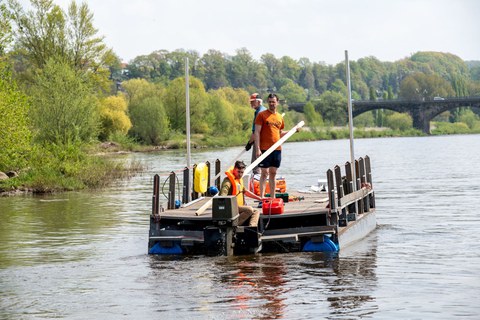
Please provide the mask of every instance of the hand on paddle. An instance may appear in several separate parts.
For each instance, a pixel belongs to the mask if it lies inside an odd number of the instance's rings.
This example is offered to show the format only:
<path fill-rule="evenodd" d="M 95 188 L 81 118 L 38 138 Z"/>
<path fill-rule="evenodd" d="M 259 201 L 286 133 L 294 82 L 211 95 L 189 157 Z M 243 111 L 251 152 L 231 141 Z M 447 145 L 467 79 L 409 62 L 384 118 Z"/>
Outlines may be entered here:
<path fill-rule="evenodd" d="M 254 142 L 249 142 L 251 141 L 247 142 L 246 147 L 245 145 L 245 150 L 248 151 L 250 150 Z"/>

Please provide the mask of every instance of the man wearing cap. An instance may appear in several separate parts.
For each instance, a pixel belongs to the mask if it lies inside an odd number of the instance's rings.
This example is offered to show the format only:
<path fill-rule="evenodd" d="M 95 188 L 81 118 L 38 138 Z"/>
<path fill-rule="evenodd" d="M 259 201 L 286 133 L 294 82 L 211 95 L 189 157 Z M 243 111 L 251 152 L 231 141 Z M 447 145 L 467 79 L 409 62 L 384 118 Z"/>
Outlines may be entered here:
<path fill-rule="evenodd" d="M 278 98 L 276 94 L 272 93 L 268 96 L 267 100 L 269 108 L 258 115 L 255 122 L 256 127 L 255 132 L 255 141 L 257 158 L 259 157 L 284 136 L 288 132 L 284 131 L 284 121 L 282 116 L 277 112 Z M 277 170 L 280 166 L 281 160 L 281 146 L 278 146 L 275 150 L 268 155 L 259 165 L 261 169 L 260 186 L 260 197 L 264 197 L 265 193 L 267 176 L 269 180 L 270 196 L 271 198 L 275 198 L 276 175 Z"/>
<path fill-rule="evenodd" d="M 241 225 L 250 218 L 249 225 L 251 227 L 257 227 L 259 219 L 260 213 L 258 210 L 250 206 L 245 206 L 245 195 L 257 200 L 261 200 L 263 199 L 248 190 L 244 188 L 242 176 L 247 165 L 242 161 L 236 161 L 233 167 L 225 172 L 226 176 L 222 183 L 220 191 L 220 196 L 235 195 L 237 200 L 239 215 L 239 225 Z"/>
<path fill-rule="evenodd" d="M 247 151 L 253 146 L 251 161 L 253 163 L 257 158 L 255 142 L 255 120 L 258 114 L 266 109 L 262 104 L 262 100 L 259 94 L 257 93 L 253 93 L 250 97 L 250 103 L 251 107 L 255 110 L 252 125 L 252 133 L 248 142 L 245 148 L 246 148 Z M 252 169 L 253 174 L 259 174 L 259 169 L 257 165 L 253 170 Z"/>

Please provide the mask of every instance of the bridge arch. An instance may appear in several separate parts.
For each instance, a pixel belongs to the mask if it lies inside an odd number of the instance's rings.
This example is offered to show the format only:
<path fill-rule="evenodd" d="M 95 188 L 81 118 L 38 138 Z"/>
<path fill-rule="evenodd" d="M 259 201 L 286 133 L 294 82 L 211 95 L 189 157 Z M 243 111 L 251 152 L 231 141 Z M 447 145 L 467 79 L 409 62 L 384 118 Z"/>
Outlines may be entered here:
<path fill-rule="evenodd" d="M 465 107 L 480 108 L 480 96 L 475 96 L 471 97 L 451 98 L 446 98 L 442 100 L 433 99 L 425 100 L 390 100 L 368 101 L 353 101 L 353 117 L 369 111 L 381 109 L 386 109 L 402 113 L 408 113 L 413 118 L 413 127 L 422 131 L 427 134 L 430 134 L 430 121 L 436 116 L 448 110 L 452 110 L 461 107 Z M 302 113 L 305 103 L 293 103 L 289 105 L 289 109 L 294 110 Z"/>

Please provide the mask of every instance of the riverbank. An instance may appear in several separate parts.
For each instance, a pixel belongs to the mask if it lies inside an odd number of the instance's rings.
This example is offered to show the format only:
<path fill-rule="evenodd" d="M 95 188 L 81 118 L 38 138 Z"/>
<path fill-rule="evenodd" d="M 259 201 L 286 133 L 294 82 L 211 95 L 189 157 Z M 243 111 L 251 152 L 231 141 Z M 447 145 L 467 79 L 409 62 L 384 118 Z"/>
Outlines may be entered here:
<path fill-rule="evenodd" d="M 64 150 L 57 156 L 49 150 L 32 155 L 31 167 L 19 171 L 16 175 L 0 181 L 0 195 L 5 196 L 28 194 L 37 194 L 105 188 L 119 179 L 126 179 L 135 175 L 144 170 L 142 163 L 124 163 L 110 160 L 110 156 L 133 152 L 139 152 L 148 153 L 169 150 L 186 149 L 186 140 L 184 136 L 178 135 L 161 145 L 155 146 L 140 145 L 126 138 L 121 141 L 111 141 L 85 146 L 79 150 Z M 311 128 L 306 127 L 291 137 L 288 142 L 346 139 L 350 138 L 348 127 L 333 127 Z M 196 134 L 191 136 L 191 145 L 193 149 L 213 149 L 243 146 L 248 139 L 248 132 L 241 136 L 229 137 Z M 414 129 L 402 130 L 393 130 L 389 128 L 354 128 L 355 139 L 370 138 L 426 136 L 421 131 Z M 468 126 L 457 123 L 445 123 L 432 123 L 432 135 L 480 133 L 468 130 Z"/>

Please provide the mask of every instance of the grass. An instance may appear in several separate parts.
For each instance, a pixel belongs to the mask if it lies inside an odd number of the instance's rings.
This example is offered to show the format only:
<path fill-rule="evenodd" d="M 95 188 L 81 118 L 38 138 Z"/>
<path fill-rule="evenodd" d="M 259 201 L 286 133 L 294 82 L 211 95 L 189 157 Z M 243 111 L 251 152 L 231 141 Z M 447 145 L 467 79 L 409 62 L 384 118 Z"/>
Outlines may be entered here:
<path fill-rule="evenodd" d="M 107 158 L 84 151 L 86 150 L 95 150 L 91 147 L 79 146 L 50 146 L 41 148 L 37 146 L 32 152 L 30 160 L 30 166 L 18 172 L 18 177 L 0 181 L 0 192 L 6 192 L 14 190 L 22 190 L 37 193 L 47 193 L 88 189 L 96 189 L 103 188 L 110 185 L 115 181 L 119 179 L 125 179 L 143 170 L 142 164 L 138 162 L 129 163 L 118 161 L 113 161 Z"/>

